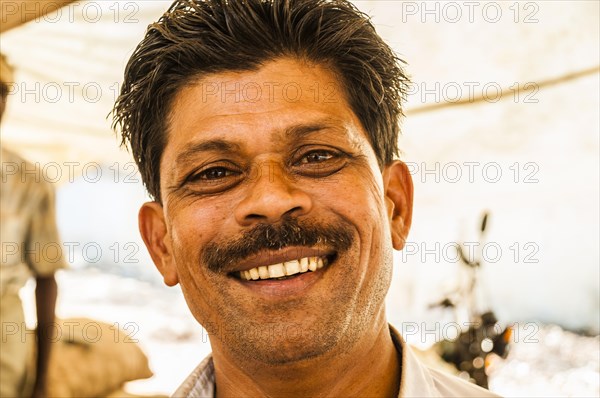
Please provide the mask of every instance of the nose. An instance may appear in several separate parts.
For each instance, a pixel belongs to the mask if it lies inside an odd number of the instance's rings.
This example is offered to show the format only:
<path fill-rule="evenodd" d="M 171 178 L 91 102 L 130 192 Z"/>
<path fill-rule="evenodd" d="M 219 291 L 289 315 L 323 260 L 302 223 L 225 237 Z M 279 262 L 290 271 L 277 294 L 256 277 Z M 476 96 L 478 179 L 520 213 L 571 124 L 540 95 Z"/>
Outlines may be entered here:
<path fill-rule="evenodd" d="M 254 166 L 255 170 L 250 177 L 244 197 L 234 210 L 237 222 L 244 227 L 260 222 L 275 223 L 285 216 L 299 216 L 307 213 L 311 210 L 312 202 L 309 195 L 297 187 L 285 173 L 284 169 L 276 162 L 265 162 Z"/>

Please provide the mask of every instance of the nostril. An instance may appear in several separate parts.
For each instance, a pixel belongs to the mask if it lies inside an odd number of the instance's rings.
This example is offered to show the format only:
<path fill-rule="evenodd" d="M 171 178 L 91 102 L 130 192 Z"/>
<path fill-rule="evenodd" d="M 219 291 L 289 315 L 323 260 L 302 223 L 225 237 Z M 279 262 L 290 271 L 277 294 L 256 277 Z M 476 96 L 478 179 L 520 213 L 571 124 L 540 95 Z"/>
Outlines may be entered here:
<path fill-rule="evenodd" d="M 303 210 L 301 206 L 297 206 L 285 212 L 284 216 L 287 216 L 292 215 L 297 212 L 302 212 L 302 210 Z"/>
<path fill-rule="evenodd" d="M 234 211 L 235 217 L 240 224 L 259 222 L 276 222 L 283 217 L 292 215 L 297 216 L 302 215 L 310 211 L 312 205 L 310 196 L 303 191 L 286 185 L 280 184 L 276 186 L 268 185 L 263 181 L 249 186 L 249 190 L 246 192 Z"/>
<path fill-rule="evenodd" d="M 261 220 L 266 218 L 266 216 L 258 214 L 248 214 L 246 217 L 246 219 L 251 220 Z"/>

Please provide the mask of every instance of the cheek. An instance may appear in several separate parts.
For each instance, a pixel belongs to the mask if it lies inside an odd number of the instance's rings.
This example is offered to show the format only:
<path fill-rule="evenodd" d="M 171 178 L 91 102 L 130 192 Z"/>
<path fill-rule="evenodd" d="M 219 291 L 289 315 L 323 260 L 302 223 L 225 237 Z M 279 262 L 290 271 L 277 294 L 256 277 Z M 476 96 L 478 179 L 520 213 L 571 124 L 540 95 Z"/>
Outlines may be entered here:
<path fill-rule="evenodd" d="M 214 289 L 205 288 L 209 286 L 214 286 L 215 282 L 205 268 L 200 263 L 201 250 L 218 235 L 224 219 L 224 211 L 217 211 L 218 207 L 207 207 L 190 204 L 186 207 L 182 207 L 176 212 L 171 213 L 171 219 L 170 232 L 173 256 L 179 277 L 180 285 L 186 301 L 194 316 L 201 323 L 210 321 L 207 317 L 210 302 L 215 300 Z"/>
<path fill-rule="evenodd" d="M 190 196 L 181 200 L 170 202 L 167 210 L 166 217 L 171 220 L 172 226 L 180 230 L 187 229 L 210 229 L 223 220 L 226 214 L 230 211 L 231 203 L 226 198 L 208 197 L 199 198 Z"/>
<path fill-rule="evenodd" d="M 363 248 L 370 251 L 369 256 L 371 257 L 379 253 L 386 248 L 387 244 L 386 239 L 390 236 L 388 212 L 386 206 L 382 187 L 379 183 L 381 176 L 374 173 L 370 168 L 361 172 L 357 178 L 353 179 L 354 183 L 351 189 L 346 189 L 343 195 L 340 199 L 341 203 L 350 203 L 348 211 L 350 217 L 354 217 L 358 230 L 364 241 L 368 243 L 369 248 Z"/>
<path fill-rule="evenodd" d="M 376 172 L 370 169 L 369 172 L 363 172 L 361 181 L 365 204 L 368 208 L 368 216 L 378 225 L 388 225 L 388 210 L 386 205 L 382 179 L 381 174 L 373 174 Z"/>
<path fill-rule="evenodd" d="M 226 215 L 229 211 L 223 210 L 222 205 L 216 203 L 212 205 L 201 206 L 197 203 L 191 203 L 186 206 L 182 206 L 177 210 L 170 213 L 171 221 L 169 228 L 173 250 L 177 260 L 197 261 L 201 248 L 218 235 L 220 230 L 226 221 Z"/>
<path fill-rule="evenodd" d="M 338 177 L 335 181 L 329 182 L 319 185 L 316 195 L 322 201 L 329 207 L 353 222 L 365 226 L 374 224 L 378 224 L 387 217 L 387 213 L 381 187 L 377 183 L 377 177 L 368 171 L 363 171 L 360 173 Z"/>

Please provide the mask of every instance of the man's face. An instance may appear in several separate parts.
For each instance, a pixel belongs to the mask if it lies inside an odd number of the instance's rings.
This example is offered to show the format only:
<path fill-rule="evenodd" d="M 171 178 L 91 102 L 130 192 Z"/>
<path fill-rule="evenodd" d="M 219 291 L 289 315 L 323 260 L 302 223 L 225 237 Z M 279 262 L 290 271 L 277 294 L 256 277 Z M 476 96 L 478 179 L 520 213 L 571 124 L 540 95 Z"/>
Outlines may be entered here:
<path fill-rule="evenodd" d="M 335 347 L 349 347 L 374 326 L 374 320 L 384 319 L 384 299 L 390 283 L 392 267 L 392 230 L 403 229 L 394 236 L 394 246 L 401 247 L 410 222 L 411 188 L 406 187 L 401 199 L 386 194 L 388 180 L 397 180 L 398 173 L 381 172 L 366 133 L 349 106 L 334 74 L 324 67 L 312 66 L 290 59 L 280 59 L 266 63 L 256 71 L 215 73 L 189 84 L 177 94 L 171 108 L 167 141 L 160 167 L 162 207 L 155 203 L 146 204 L 140 212 L 141 231 L 157 266 L 170 286 L 179 282 L 192 313 L 211 335 L 212 349 L 238 358 L 253 359 L 268 363 L 280 364 L 325 354 Z M 394 218 L 403 218 L 399 225 Z"/>

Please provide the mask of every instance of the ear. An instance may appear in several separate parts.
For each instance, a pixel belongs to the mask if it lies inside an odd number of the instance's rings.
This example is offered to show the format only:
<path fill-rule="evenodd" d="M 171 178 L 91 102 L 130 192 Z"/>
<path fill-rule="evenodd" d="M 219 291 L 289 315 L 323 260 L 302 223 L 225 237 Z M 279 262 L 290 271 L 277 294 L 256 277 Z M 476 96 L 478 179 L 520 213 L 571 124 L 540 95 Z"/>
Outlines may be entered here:
<path fill-rule="evenodd" d="M 410 173 L 405 163 L 398 160 L 389 164 L 384 168 L 383 177 L 384 182 L 385 198 L 392 237 L 392 241 L 394 249 L 399 250 L 403 249 L 410 229 L 412 218 L 413 194 L 413 185 Z"/>
<path fill-rule="evenodd" d="M 164 283 L 169 286 L 175 286 L 178 282 L 178 276 L 171 248 L 171 244 L 166 225 L 162 206 L 157 202 L 147 202 L 142 205 L 138 215 L 139 229 L 144 242 L 155 265 L 164 278 Z"/>

